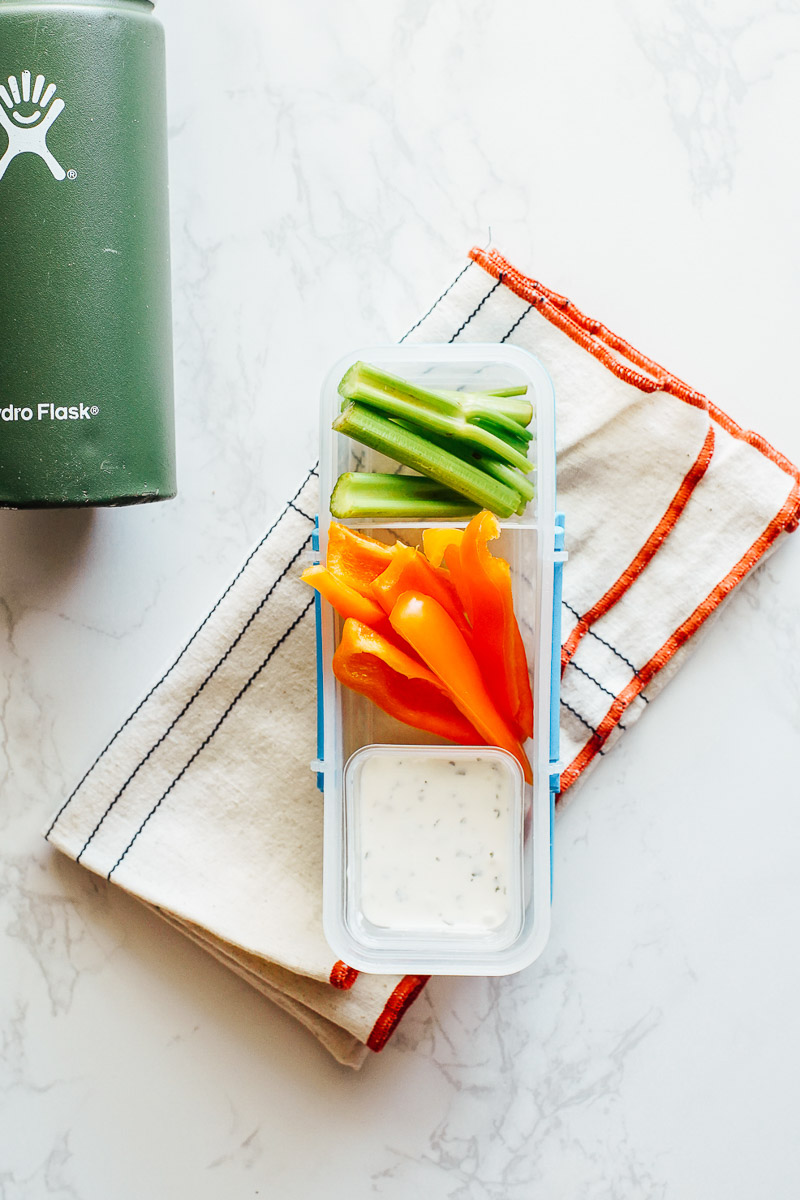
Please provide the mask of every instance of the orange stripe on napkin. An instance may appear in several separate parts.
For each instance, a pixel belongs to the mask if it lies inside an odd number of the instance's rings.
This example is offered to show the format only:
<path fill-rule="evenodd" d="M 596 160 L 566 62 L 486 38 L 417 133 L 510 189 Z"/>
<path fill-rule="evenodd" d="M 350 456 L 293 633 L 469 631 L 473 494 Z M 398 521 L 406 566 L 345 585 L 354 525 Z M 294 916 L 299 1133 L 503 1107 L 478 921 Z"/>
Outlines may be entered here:
<path fill-rule="evenodd" d="M 733 588 L 740 582 L 779 535 L 796 527 L 800 516 L 800 473 L 792 467 L 795 483 L 780 511 L 733 568 L 640 670 L 637 675 L 617 696 L 592 737 L 561 775 L 561 793 L 571 786 L 600 750 L 627 707 L 712 613 Z"/>
<path fill-rule="evenodd" d="M 502 282 L 519 297 L 534 305 L 543 316 L 599 360 L 618 377 L 646 392 L 661 390 L 678 397 L 695 407 L 708 408 L 708 402 L 705 397 L 636 349 L 597 320 L 587 316 L 566 298 L 521 273 L 494 249 L 487 251 L 473 246 L 469 257 L 495 278 L 502 276 Z M 623 362 L 617 355 L 623 355 L 629 362 Z M 640 367 L 636 372 L 630 364 Z"/>
<path fill-rule="evenodd" d="M 731 435 L 747 442 L 800 482 L 800 472 L 795 465 L 759 434 L 742 428 L 730 416 L 702 394 L 640 352 L 600 322 L 587 316 L 566 298 L 518 271 L 495 248 L 488 251 L 473 246 L 468 256 L 495 278 L 503 277 L 503 284 L 521 298 L 536 306 L 543 316 L 604 363 L 614 374 L 646 392 L 661 390 L 680 398 L 696 407 L 706 408 L 713 419 Z M 647 375 L 631 372 L 610 350 L 623 355 L 632 363 L 646 371 Z"/>
<path fill-rule="evenodd" d="M 743 429 L 725 412 L 709 400 L 708 405 L 710 415 L 730 435 L 751 445 L 800 484 L 800 470 L 787 458 L 758 433 Z M 784 528 L 784 532 L 792 532 L 800 522 L 800 505 L 798 510 L 788 518 Z"/>
<path fill-rule="evenodd" d="M 430 976 L 407 975 L 396 987 L 387 1001 L 383 1011 L 374 1026 L 366 1043 L 369 1049 L 377 1052 L 382 1049 L 404 1014 L 425 986 Z"/>
<path fill-rule="evenodd" d="M 329 980 L 333 987 L 342 990 L 349 990 L 355 982 L 359 973 L 358 971 L 339 960 L 334 965 L 330 973 Z"/>
<path fill-rule="evenodd" d="M 579 619 L 562 648 L 562 672 L 574 655 L 580 641 L 589 628 L 615 605 L 645 568 L 659 549 L 679 518 L 696 486 L 704 476 L 713 455 L 715 439 L 713 425 L 709 429 L 700 454 L 684 478 L 669 507 L 643 546 L 626 569 L 600 599 Z"/>

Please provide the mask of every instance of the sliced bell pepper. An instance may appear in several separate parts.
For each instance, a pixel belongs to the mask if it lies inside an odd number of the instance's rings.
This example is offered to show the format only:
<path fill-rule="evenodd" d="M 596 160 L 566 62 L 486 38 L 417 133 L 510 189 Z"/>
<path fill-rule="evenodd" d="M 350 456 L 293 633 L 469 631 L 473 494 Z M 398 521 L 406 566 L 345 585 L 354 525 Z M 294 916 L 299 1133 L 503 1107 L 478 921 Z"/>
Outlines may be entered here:
<path fill-rule="evenodd" d="M 333 656 L 332 664 L 334 675 L 343 685 L 364 695 L 391 716 L 415 728 L 421 729 L 457 743 L 468 745 L 483 744 L 484 739 L 453 702 L 445 688 L 433 673 L 417 659 L 405 653 L 375 630 L 353 618 L 345 621 L 340 642 Z"/>
<path fill-rule="evenodd" d="M 521 763 L 527 782 L 532 782 L 531 766 L 516 733 L 497 710 L 483 681 L 480 668 L 461 632 L 440 604 L 431 597 L 420 593 L 408 592 L 402 594 L 394 604 L 390 617 L 393 628 L 407 641 L 446 688 L 454 704 L 475 727 L 488 744 L 498 746 L 510 752 Z"/>
<path fill-rule="evenodd" d="M 454 582 L 469 613 L 473 631 L 472 645 L 488 690 L 500 712 L 512 724 L 522 742 L 533 735 L 533 701 L 524 646 L 514 611 L 510 566 L 504 559 L 493 555 L 488 548 L 488 542 L 500 536 L 499 526 L 493 514 L 484 510 L 469 522 L 458 550 L 458 569 Z M 452 568 L 453 551 L 449 560 Z M 468 596 L 461 593 L 468 588 Z"/>
<path fill-rule="evenodd" d="M 403 545 L 398 548 L 390 565 L 371 585 L 372 593 L 386 614 L 390 614 L 397 599 L 403 592 L 410 591 L 420 592 L 435 598 L 466 635 L 469 631 L 462 612 L 458 595 L 446 572 L 432 566 L 425 556 L 413 547 Z"/>
<path fill-rule="evenodd" d="M 301 579 L 319 592 L 343 618 L 353 617 L 369 625 L 379 625 L 387 620 L 383 610 L 376 601 L 365 596 L 354 588 L 342 578 L 332 573 L 327 567 L 320 565 L 313 565 L 302 572 Z"/>
<path fill-rule="evenodd" d="M 448 570 L 450 578 L 456 590 L 463 609 L 471 626 L 473 626 L 473 609 L 469 578 L 463 568 L 460 556 L 460 544 L 451 543 L 444 548 L 444 563 Z"/>
<path fill-rule="evenodd" d="M 440 567 L 443 563 L 446 548 L 450 545 L 460 546 L 463 535 L 463 529 L 433 528 L 424 530 L 422 536 L 424 554 L 433 567 Z"/>
<path fill-rule="evenodd" d="M 391 547 L 364 534 L 359 533 L 337 522 L 331 522 L 329 526 L 326 565 L 332 573 L 366 596 L 372 598 L 369 585 L 390 565 L 397 549 L 403 544 L 398 542 Z"/>

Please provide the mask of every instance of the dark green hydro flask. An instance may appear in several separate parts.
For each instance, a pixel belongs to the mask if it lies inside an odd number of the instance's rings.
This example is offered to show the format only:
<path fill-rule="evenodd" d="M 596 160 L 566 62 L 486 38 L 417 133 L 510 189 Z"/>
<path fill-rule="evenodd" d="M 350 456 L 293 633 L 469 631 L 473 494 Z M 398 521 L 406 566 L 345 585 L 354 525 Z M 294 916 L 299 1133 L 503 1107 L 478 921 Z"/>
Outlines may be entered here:
<path fill-rule="evenodd" d="M 163 32 L 147 0 L 0 0 L 0 507 L 121 505 L 168 498 L 175 494 L 164 49 Z"/>

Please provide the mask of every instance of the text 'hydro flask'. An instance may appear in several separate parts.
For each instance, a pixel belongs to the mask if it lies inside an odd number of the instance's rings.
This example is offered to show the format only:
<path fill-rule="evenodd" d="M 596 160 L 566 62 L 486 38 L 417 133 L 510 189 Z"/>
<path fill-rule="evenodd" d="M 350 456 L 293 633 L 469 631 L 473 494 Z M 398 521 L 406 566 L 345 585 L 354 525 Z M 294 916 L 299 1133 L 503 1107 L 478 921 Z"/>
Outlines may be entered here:
<path fill-rule="evenodd" d="M 0 0 L 0 507 L 121 505 L 168 498 L 175 494 L 164 45 L 163 32 L 146 0 Z"/>

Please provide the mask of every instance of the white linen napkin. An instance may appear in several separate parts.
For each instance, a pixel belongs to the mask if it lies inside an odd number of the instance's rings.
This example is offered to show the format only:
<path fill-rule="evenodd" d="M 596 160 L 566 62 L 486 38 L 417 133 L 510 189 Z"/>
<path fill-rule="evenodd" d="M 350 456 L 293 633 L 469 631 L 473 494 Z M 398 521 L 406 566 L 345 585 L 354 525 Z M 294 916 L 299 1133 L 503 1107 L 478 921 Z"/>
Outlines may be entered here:
<path fill-rule="evenodd" d="M 360 975 L 333 958 L 321 928 L 322 801 L 309 765 L 317 752 L 313 596 L 298 574 L 311 559 L 311 533 L 319 495 L 313 466 L 168 671 L 153 686 L 55 815 L 45 835 L 56 848 L 129 891 L 308 1027 L 338 1060 L 354 1067 L 383 1046 L 426 978 Z M 553 378 L 556 393 L 559 508 L 565 510 L 569 557 L 564 576 L 562 680 L 562 793 L 572 789 L 640 715 L 678 667 L 694 634 L 743 577 L 800 520 L 800 473 L 757 435 L 743 431 L 711 403 L 580 312 L 570 302 L 521 274 L 495 251 L 472 250 L 468 265 L 406 337 L 419 341 L 514 342 L 538 356 Z"/>

